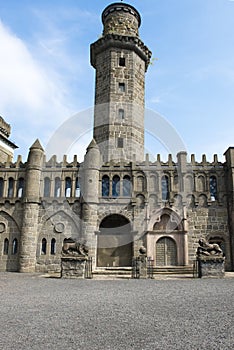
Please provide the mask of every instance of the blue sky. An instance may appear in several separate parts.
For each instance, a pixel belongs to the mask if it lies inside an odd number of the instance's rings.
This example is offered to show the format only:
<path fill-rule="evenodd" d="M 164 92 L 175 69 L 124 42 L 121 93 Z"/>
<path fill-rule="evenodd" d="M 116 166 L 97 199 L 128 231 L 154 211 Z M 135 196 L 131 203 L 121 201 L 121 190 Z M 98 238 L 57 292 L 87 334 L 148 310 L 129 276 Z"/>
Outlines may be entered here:
<path fill-rule="evenodd" d="M 0 0 L 0 113 L 12 127 L 11 139 L 20 147 L 16 154 L 22 154 L 25 161 L 28 149 L 37 137 L 46 145 L 59 127 L 77 113 L 84 130 L 90 130 L 93 125 L 86 120 L 84 112 L 93 106 L 95 73 L 89 62 L 89 45 L 98 39 L 102 32 L 101 15 L 103 9 L 112 2 L 105 0 L 42 0 L 38 1 L 20 0 Z M 223 160 L 222 155 L 227 148 L 234 145 L 234 1 L 226 0 L 129 0 L 128 3 L 136 7 L 142 16 L 142 24 L 140 30 L 140 37 L 153 53 L 154 63 L 149 67 L 146 77 L 146 107 L 160 114 L 170 123 L 183 140 L 189 154 L 194 153 L 199 161 L 204 152 L 210 161 L 214 153 L 219 154 L 219 159 Z M 91 133 L 86 133 L 74 150 L 82 161 L 85 146 L 91 137 Z M 153 148 L 153 154 L 168 152 L 146 135 L 146 148 Z"/>

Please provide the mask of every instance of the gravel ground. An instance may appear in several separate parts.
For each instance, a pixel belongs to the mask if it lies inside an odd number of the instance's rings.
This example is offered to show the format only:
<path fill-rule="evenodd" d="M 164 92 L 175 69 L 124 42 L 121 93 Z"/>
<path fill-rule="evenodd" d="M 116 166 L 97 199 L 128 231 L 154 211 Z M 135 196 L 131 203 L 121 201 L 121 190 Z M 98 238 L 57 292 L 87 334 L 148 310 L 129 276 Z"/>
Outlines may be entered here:
<path fill-rule="evenodd" d="M 226 279 L 185 279 L 157 280 L 68 280 L 42 277 L 37 275 L 28 275 L 12 273 L 0 273 L 0 349 L 8 350 L 33 349 L 51 349 L 114 350 L 183 349 L 196 350 L 204 349 L 209 350 L 234 349 L 234 312 L 233 308 L 234 292 L 234 278 Z"/>

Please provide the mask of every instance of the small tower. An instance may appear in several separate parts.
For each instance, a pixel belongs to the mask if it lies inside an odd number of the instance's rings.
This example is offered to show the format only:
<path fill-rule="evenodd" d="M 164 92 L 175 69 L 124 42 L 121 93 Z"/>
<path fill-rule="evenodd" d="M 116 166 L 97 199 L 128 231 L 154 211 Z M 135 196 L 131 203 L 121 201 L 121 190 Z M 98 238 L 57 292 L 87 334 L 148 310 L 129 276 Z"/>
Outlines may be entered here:
<path fill-rule="evenodd" d="M 130 5 L 123 3 L 113 3 L 106 8 L 102 14 L 102 21 L 104 26 L 102 37 L 97 41 L 91 45 L 91 64 L 96 70 L 95 103 L 94 126 L 94 137 L 100 149 L 103 162 L 108 162 L 112 160 L 118 161 L 122 160 L 127 161 L 132 161 L 135 155 L 137 160 L 144 160 L 144 130 L 145 76 L 150 60 L 151 54 L 149 50 L 139 38 L 138 28 L 140 27 L 141 21 L 140 15 L 136 9 Z"/>
<path fill-rule="evenodd" d="M 40 185 L 42 166 L 44 151 L 38 139 L 37 139 L 31 147 L 28 157 L 27 164 L 26 186 L 25 190 L 24 207 L 21 235 L 20 258 L 20 272 L 35 272 L 36 258 L 37 243 L 38 235 L 38 223 L 40 200 Z"/>

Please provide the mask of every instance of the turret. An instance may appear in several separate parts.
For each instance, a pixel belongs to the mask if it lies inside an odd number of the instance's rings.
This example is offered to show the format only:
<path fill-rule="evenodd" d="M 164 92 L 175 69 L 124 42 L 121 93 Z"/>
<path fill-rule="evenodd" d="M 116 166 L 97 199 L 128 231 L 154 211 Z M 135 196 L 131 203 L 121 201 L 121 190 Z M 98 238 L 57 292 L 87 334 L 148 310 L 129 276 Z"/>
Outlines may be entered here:
<path fill-rule="evenodd" d="M 19 262 L 20 266 L 20 272 L 34 272 L 36 263 L 37 240 L 38 234 L 38 227 L 40 191 L 40 182 L 42 166 L 44 151 L 38 139 L 30 148 L 27 164 L 27 171 L 26 184 L 24 204 L 24 209 L 21 234 L 20 258 Z"/>

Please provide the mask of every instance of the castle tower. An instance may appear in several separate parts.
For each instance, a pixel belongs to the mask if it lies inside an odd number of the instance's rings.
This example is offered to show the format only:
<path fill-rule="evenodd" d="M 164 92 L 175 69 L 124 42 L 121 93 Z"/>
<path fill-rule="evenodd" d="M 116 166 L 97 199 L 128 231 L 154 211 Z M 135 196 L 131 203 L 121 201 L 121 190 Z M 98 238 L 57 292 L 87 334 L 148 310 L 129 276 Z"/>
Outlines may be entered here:
<path fill-rule="evenodd" d="M 23 216 L 21 236 L 20 257 L 20 272 L 35 272 L 36 256 L 38 233 L 38 219 L 40 200 L 40 183 L 42 166 L 44 151 L 38 139 L 30 148 L 27 164 L 27 172 L 25 193 L 24 204 L 24 211 Z"/>
<path fill-rule="evenodd" d="M 137 160 L 143 160 L 144 156 L 144 105 L 145 83 L 145 75 L 150 61 L 151 53 L 139 37 L 138 29 L 141 23 L 141 19 L 140 15 L 136 9 L 130 5 L 123 3 L 113 3 L 106 8 L 102 14 L 102 21 L 104 26 L 102 37 L 97 41 L 91 45 L 91 64 L 96 70 L 95 106 L 94 121 L 94 138 L 98 144 L 103 161 L 107 162 L 111 160 L 120 161 L 118 160 L 132 161 L 135 154 Z"/>

